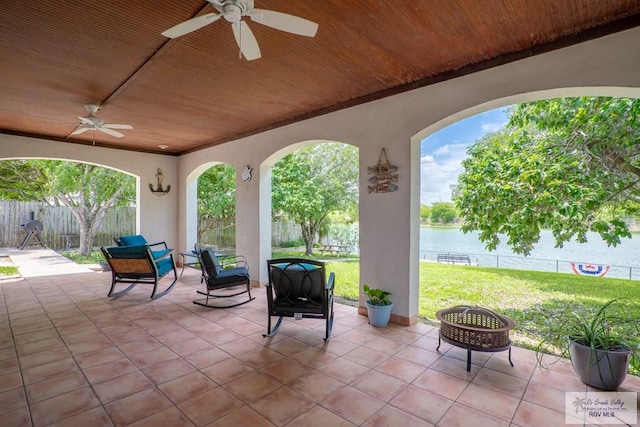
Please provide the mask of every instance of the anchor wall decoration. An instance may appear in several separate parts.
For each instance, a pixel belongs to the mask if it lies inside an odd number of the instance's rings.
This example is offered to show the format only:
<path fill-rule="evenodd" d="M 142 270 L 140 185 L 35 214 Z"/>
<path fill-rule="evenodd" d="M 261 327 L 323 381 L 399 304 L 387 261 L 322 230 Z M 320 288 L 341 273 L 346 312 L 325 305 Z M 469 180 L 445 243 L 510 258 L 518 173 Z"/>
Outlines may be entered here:
<path fill-rule="evenodd" d="M 149 187 L 151 192 L 156 195 L 161 196 L 165 195 L 170 191 L 171 187 L 170 185 L 167 185 L 166 189 L 163 188 L 163 178 L 162 171 L 159 167 L 156 174 L 157 180 L 157 185 L 155 189 L 151 183 L 149 183 Z"/>

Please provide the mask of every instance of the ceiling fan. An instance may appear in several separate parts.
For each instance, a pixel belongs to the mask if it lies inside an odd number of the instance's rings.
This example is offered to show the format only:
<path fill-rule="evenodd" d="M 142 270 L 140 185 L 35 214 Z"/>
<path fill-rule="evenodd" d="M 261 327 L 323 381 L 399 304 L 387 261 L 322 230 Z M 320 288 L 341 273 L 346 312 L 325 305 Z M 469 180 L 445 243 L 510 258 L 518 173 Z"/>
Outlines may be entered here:
<path fill-rule="evenodd" d="M 98 105 L 86 104 L 84 106 L 89 113 L 89 115 L 84 117 L 79 117 L 81 122 L 75 130 L 70 135 L 78 135 L 90 130 L 97 130 L 107 134 L 118 138 L 122 138 L 125 135 L 112 129 L 133 129 L 132 125 L 124 124 L 105 124 L 103 120 L 96 117 L 95 115 L 100 108 Z"/>
<path fill-rule="evenodd" d="M 254 21 L 273 28 L 295 34 L 314 38 L 318 28 L 318 24 L 303 18 L 284 13 L 268 10 L 254 8 L 254 0 L 206 0 L 221 13 L 208 13 L 185 21 L 170 28 L 162 33 L 165 37 L 176 38 L 197 30 L 222 18 L 231 23 L 234 36 L 242 54 L 248 61 L 260 58 L 261 54 L 257 41 L 246 21 L 242 21 L 243 16 L 248 16 Z"/>

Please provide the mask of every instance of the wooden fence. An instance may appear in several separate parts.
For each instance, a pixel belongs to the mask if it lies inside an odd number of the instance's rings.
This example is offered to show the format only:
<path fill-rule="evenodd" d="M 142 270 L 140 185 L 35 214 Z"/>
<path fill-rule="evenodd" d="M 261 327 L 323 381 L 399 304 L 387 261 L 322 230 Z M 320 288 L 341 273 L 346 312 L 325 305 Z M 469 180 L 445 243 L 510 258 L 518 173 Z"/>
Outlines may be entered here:
<path fill-rule="evenodd" d="M 0 247 L 16 247 L 22 242 L 25 233 L 21 225 L 26 223 L 32 218 L 41 222 L 43 226 L 41 237 L 47 247 L 58 250 L 64 248 L 66 242 L 62 235 L 79 235 L 79 228 L 77 222 L 69 208 L 63 207 L 50 206 L 40 202 L 24 202 L 0 201 Z M 115 207 L 108 210 L 102 225 L 93 240 L 93 247 L 113 245 L 113 237 L 135 233 L 136 213 L 135 207 Z M 234 248 L 236 228 L 232 220 L 222 221 L 204 235 L 201 244 L 214 245 L 220 248 Z M 298 240 L 302 237 L 299 225 L 289 222 L 278 221 L 272 224 L 272 246 L 279 246 L 283 243 Z"/>
<path fill-rule="evenodd" d="M 0 201 L 0 247 L 17 247 L 22 241 L 26 233 L 20 225 L 27 223 L 32 218 L 41 222 L 43 226 L 41 237 L 46 246 L 53 249 L 62 249 L 65 245 L 64 235 L 79 235 L 78 223 L 69 208 L 60 206 L 50 206 L 40 202 L 24 202 Z M 94 237 L 93 246 L 113 245 L 113 237 L 135 233 L 136 211 L 135 207 L 114 207 L 109 210 L 100 228 Z"/>

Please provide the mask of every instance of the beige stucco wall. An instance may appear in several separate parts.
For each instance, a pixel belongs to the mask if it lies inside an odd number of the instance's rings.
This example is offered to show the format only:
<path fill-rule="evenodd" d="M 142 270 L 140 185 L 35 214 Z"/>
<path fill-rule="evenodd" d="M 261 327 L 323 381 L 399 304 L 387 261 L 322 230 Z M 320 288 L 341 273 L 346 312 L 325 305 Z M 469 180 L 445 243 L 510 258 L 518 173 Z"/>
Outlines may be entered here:
<path fill-rule="evenodd" d="M 420 158 L 419 143 L 428 134 L 465 117 L 496 107 L 545 97 L 596 94 L 603 95 L 640 96 L 640 29 L 635 29 L 427 87 L 300 122 L 181 157 L 179 163 L 180 185 L 185 186 L 185 177 L 204 161 L 223 161 L 234 165 L 239 172 L 246 164 L 254 168 L 254 178 L 249 184 L 239 184 L 237 193 L 238 213 L 237 250 L 249 257 L 254 280 L 266 281 L 265 260 L 270 256 L 268 235 L 263 229 L 269 226 L 268 194 L 269 168 L 277 154 L 292 144 L 316 140 L 340 141 L 360 147 L 360 265 L 361 282 L 393 291 L 394 314 L 404 319 L 414 319 L 418 312 L 418 221 Z M 387 152 L 390 161 L 399 167 L 398 191 L 391 193 L 368 193 L 367 167 L 376 164 L 383 146 Z M 188 239 L 184 231 L 186 198 L 180 198 L 180 239 Z"/>
<path fill-rule="evenodd" d="M 336 112 L 179 157 L 144 154 L 11 136 L 0 135 L 0 158 L 44 157 L 92 162 L 116 168 L 139 177 L 140 195 L 140 231 L 150 239 L 167 240 L 179 250 L 190 249 L 195 241 L 195 181 L 202 170 L 215 163 L 224 162 L 235 166 L 237 171 L 237 252 L 248 256 L 254 281 L 266 281 L 266 260 L 270 255 L 270 166 L 295 145 L 326 139 L 352 144 L 360 148 L 360 228 L 361 282 L 393 292 L 394 316 L 406 322 L 414 320 L 418 312 L 418 219 L 420 164 L 420 141 L 429 134 L 470 115 L 513 103 L 553 96 L 594 95 L 640 96 L 640 29 L 634 29 L 578 45 Z M 383 146 L 392 163 L 399 167 L 398 191 L 391 193 L 368 193 L 367 167 L 376 164 Z M 155 172 L 158 167 L 163 169 L 166 184 L 171 184 L 172 192 L 164 197 L 153 196 L 148 190 L 148 183 L 155 183 Z M 253 180 L 242 183 L 240 172 L 247 165 L 254 167 Z"/>

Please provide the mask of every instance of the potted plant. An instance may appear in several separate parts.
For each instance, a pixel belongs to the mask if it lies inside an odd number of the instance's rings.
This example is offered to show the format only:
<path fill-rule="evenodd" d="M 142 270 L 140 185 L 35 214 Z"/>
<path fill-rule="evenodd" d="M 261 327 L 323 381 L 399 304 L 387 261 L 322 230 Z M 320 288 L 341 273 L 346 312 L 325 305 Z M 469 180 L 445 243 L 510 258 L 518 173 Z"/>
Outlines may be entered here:
<path fill-rule="evenodd" d="M 364 293 L 370 298 L 366 303 L 368 316 L 370 324 L 375 327 L 383 327 L 387 325 L 389 321 L 393 304 L 390 300 L 390 292 L 375 288 L 371 288 L 366 283 L 363 287 Z"/>
<path fill-rule="evenodd" d="M 611 300 L 600 306 L 593 316 L 586 317 L 581 313 L 568 309 L 559 326 L 551 337 L 542 341 L 536 349 L 539 366 L 543 367 L 543 355 L 556 348 L 561 358 L 570 358 L 575 372 L 582 382 L 590 386 L 604 390 L 616 390 L 624 380 L 628 371 L 630 361 L 638 362 L 638 339 L 640 331 L 638 319 L 630 314 L 621 300 Z M 625 338 L 623 334 L 629 337 Z"/>

